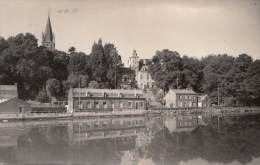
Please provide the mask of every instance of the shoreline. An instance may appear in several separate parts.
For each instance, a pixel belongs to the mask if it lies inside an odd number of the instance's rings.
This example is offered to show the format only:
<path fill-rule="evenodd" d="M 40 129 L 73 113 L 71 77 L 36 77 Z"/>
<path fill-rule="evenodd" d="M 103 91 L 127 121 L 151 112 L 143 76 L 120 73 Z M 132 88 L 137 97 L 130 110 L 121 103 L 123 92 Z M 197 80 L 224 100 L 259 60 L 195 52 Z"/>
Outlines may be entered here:
<path fill-rule="evenodd" d="M 255 114 L 260 113 L 260 107 L 212 107 L 210 108 L 205 108 L 207 109 L 199 108 L 201 109 L 196 108 L 192 109 L 186 108 L 178 108 L 180 109 L 172 108 L 163 108 L 144 110 L 133 110 L 105 112 L 90 112 L 58 113 L 16 113 L 18 114 L 13 113 L 7 114 L 4 113 L 0 114 L 0 122 L 18 121 L 31 120 L 43 120 L 50 119 L 57 120 L 55 119 L 61 120 L 65 120 L 63 119 L 69 120 L 89 118 L 103 118 L 128 117 L 132 117 L 150 115 L 156 115 L 169 114 L 173 115 L 190 114 L 200 114 L 222 115 L 229 114 L 227 115 L 246 114 Z"/>

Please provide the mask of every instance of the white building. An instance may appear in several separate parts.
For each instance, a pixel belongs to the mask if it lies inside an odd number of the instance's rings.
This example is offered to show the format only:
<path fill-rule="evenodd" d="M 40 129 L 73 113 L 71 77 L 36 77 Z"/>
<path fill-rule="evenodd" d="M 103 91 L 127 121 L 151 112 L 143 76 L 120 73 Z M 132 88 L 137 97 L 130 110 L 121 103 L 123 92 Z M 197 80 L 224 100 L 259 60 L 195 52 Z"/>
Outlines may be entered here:
<path fill-rule="evenodd" d="M 137 85 L 139 89 L 143 89 L 147 88 L 150 89 L 155 87 L 155 83 L 148 71 L 148 67 L 149 67 L 147 64 L 147 60 L 145 59 L 143 59 L 143 63 L 144 65 L 140 68 L 139 64 L 140 60 L 136 52 L 136 50 L 134 50 L 132 55 L 129 60 L 129 67 L 133 70 L 135 71 L 136 76 L 135 78 L 137 82 Z"/>

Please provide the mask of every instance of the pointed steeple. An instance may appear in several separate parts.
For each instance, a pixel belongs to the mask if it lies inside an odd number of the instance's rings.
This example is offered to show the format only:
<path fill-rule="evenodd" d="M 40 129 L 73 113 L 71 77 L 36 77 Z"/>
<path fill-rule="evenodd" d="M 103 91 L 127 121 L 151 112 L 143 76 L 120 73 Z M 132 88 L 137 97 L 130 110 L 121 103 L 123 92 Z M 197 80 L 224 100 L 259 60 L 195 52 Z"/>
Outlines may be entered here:
<path fill-rule="evenodd" d="M 48 17 L 46 26 L 45 31 L 43 34 L 42 39 L 42 45 L 46 47 L 49 50 L 53 51 L 55 48 L 54 33 L 52 31 L 51 23 L 49 14 L 48 12 Z"/>
<path fill-rule="evenodd" d="M 53 41 L 53 34 L 51 25 L 50 18 L 49 14 L 48 13 L 47 25 L 46 23 L 45 34 L 45 41 Z"/>

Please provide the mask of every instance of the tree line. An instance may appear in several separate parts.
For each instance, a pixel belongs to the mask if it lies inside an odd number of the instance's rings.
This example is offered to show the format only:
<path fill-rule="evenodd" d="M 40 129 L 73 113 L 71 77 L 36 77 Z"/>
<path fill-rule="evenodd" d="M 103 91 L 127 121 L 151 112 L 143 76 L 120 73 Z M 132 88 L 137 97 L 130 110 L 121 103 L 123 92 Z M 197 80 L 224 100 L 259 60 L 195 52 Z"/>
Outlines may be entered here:
<path fill-rule="evenodd" d="M 103 44 L 101 39 L 93 43 L 91 53 L 87 55 L 83 52 L 77 52 L 75 47 L 70 47 L 68 53 L 59 50 L 51 51 L 42 46 L 38 46 L 36 37 L 29 33 L 9 37 L 7 40 L 0 36 L 0 84 L 11 84 L 18 83 L 19 98 L 37 100 L 43 102 L 48 102 L 52 96 L 54 97 L 65 96 L 70 87 L 107 88 L 112 89 L 121 87 L 123 77 L 127 73 L 124 67 L 115 45 L 111 43 L 107 43 Z M 149 67 L 149 71 L 158 88 L 167 91 L 171 88 L 179 89 L 190 88 L 199 93 L 208 93 L 213 103 L 217 104 L 219 94 L 219 101 L 221 105 L 234 106 L 248 105 L 249 106 L 255 105 L 260 106 L 260 59 L 253 60 L 248 54 L 242 54 L 236 57 L 226 54 L 219 54 L 209 55 L 200 59 L 189 57 L 185 55 L 181 57 L 178 52 L 166 49 L 161 51 L 157 51 L 150 61 L 145 62 Z M 131 88 L 136 88 L 136 82 L 132 82 Z M 144 65 L 141 59 L 140 66 Z"/>
<path fill-rule="evenodd" d="M 237 58 L 227 54 L 215 54 L 209 55 L 200 59 L 189 57 L 185 55 L 181 57 L 178 52 L 166 49 L 158 52 L 154 55 L 150 64 L 149 71 L 152 77 L 155 81 L 157 87 L 166 91 L 172 88 L 175 89 L 184 89 L 189 88 L 194 90 L 195 92 L 208 94 L 214 104 L 218 105 L 218 97 L 220 105 L 231 106 L 260 106 L 260 59 L 253 60 L 252 57 L 246 54 L 240 54 Z"/>
<path fill-rule="evenodd" d="M 50 101 L 50 97 L 56 97 L 65 96 L 70 87 L 109 88 L 117 88 L 116 84 L 120 84 L 123 73 L 123 65 L 121 61 L 121 57 L 118 53 L 114 44 L 108 43 L 103 44 L 101 39 L 93 44 L 91 53 L 87 55 L 83 52 L 76 52 L 76 48 L 72 47 L 70 48 L 68 53 L 56 50 L 53 52 L 42 46 L 38 46 L 36 37 L 30 33 L 20 34 L 10 37 L 6 40 L 2 37 L 0 37 L 0 84 L 11 84 L 18 83 L 18 92 L 19 98 L 27 100 L 30 99 L 45 102 Z"/>

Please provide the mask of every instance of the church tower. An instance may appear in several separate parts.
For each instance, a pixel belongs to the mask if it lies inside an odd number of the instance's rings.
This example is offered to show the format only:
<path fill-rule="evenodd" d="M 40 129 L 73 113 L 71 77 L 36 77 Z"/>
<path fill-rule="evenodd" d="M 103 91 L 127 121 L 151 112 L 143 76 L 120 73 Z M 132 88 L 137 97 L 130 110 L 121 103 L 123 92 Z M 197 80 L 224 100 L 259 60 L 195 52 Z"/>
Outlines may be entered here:
<path fill-rule="evenodd" d="M 129 66 L 132 70 L 137 71 L 139 71 L 139 58 L 136 52 L 136 50 L 134 50 L 132 55 L 129 60 Z"/>
<path fill-rule="evenodd" d="M 45 32 L 43 32 L 42 37 L 42 46 L 45 46 L 48 50 L 53 51 L 55 48 L 55 41 L 54 32 L 53 34 L 51 24 L 50 20 L 50 17 L 48 13 L 47 25 L 46 23 L 46 25 Z"/>

